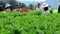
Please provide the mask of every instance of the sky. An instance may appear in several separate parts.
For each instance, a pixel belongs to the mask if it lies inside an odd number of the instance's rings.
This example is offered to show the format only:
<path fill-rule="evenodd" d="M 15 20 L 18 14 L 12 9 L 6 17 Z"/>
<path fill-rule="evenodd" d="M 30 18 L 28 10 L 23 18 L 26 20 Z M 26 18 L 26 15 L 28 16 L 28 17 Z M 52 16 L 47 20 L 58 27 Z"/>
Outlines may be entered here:
<path fill-rule="evenodd" d="M 58 0 L 17 0 L 18 2 L 22 2 L 26 4 L 27 5 L 34 3 L 36 4 L 39 3 L 48 3 L 52 8 L 57 9 L 59 5 L 58 4 Z"/>

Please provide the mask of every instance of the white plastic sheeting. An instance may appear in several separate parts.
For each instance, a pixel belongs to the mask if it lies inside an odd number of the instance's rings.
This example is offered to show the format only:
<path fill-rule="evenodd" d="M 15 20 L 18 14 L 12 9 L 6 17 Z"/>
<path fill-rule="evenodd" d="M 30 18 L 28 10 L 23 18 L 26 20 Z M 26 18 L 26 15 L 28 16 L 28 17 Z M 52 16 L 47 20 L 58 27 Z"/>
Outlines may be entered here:
<path fill-rule="evenodd" d="M 20 2 L 25 1 L 36 2 L 43 2 L 47 0 L 16 0 L 18 1 L 22 1 Z"/>

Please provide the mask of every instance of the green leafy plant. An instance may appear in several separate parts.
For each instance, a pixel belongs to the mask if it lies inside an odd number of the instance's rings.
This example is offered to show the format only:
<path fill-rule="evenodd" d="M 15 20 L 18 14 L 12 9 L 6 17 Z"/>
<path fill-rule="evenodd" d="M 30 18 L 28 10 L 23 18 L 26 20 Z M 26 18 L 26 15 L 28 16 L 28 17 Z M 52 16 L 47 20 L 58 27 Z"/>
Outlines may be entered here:
<path fill-rule="evenodd" d="M 12 12 L 8 13 L 0 12 L 0 34 L 60 34 L 60 14 L 47 14 L 43 15 L 39 12 L 35 12 L 34 11 L 30 12 L 26 12 L 22 13 L 16 12 Z"/>

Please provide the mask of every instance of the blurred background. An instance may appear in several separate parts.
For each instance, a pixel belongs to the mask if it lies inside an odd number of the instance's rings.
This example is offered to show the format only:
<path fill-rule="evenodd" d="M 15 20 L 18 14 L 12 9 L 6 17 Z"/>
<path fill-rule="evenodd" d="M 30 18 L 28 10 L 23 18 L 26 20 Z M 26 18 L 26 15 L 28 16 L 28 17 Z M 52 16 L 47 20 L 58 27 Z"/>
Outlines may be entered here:
<path fill-rule="evenodd" d="M 6 3 L 9 3 L 11 6 L 12 10 L 18 7 L 21 8 L 25 7 L 29 7 L 33 6 L 33 10 L 34 8 L 34 6 L 39 3 L 42 4 L 42 3 L 46 3 L 50 5 L 52 9 L 58 9 L 59 4 L 58 3 L 59 0 L 0 0 L 0 7 L 1 5 L 3 10 L 4 9 L 6 5 Z"/>
<path fill-rule="evenodd" d="M 38 3 L 42 3 L 40 2 L 44 3 L 48 3 L 53 9 L 57 9 L 58 7 L 58 1 L 60 0 L 42 0 L 38 1 L 40 0 L 35 1 L 31 0 L 30 1 L 24 0 L 26 1 L 22 0 L 17 0 L 18 2 L 22 2 L 26 4 L 27 5 L 34 3 L 37 4 Z"/>

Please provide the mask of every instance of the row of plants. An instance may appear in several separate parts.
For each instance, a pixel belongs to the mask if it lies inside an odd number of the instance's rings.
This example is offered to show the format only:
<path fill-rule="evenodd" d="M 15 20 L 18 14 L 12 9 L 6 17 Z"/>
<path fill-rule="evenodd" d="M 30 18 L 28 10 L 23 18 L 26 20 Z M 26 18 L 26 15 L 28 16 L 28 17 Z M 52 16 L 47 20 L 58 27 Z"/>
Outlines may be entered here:
<path fill-rule="evenodd" d="M 16 11 L 17 12 L 12 12 L 8 13 L 0 12 L 0 34 L 60 34 L 60 14 L 42 14 L 39 12 L 34 12 L 36 11 L 30 12 L 28 12 L 20 13 Z"/>

